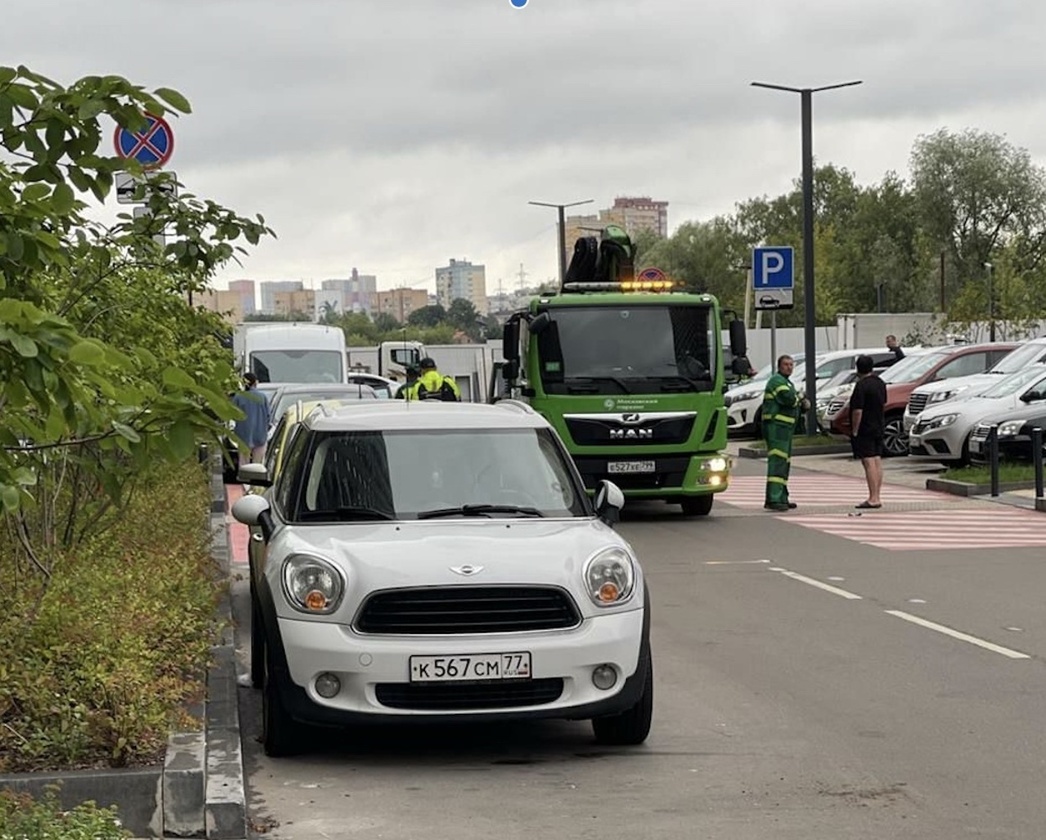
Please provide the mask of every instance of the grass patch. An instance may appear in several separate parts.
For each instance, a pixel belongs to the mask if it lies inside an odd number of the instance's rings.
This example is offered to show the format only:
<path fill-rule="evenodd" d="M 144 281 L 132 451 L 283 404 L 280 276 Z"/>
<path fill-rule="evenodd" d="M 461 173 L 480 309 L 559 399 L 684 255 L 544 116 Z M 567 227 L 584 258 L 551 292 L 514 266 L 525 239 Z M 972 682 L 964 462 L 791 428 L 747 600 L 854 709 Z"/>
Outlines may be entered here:
<path fill-rule="evenodd" d="M 65 552 L 51 547 L 46 558 L 52 571 L 49 582 L 17 565 L 8 527 L 0 533 L 0 651 L 0 772 L 149 765 L 161 760 L 170 731 L 194 725 L 185 710 L 204 695 L 205 670 L 216 633 L 216 603 L 223 584 L 209 549 L 210 475 L 196 461 L 166 466 L 145 478 L 115 524 Z"/>
<path fill-rule="evenodd" d="M 98 808 L 93 802 L 84 803 L 69 811 L 62 809 L 53 790 L 37 801 L 26 795 L 17 795 L 0 790 L 0 840 L 27 838 L 35 840 L 123 840 L 130 837 L 130 833 L 121 827 L 114 810 Z"/>
<path fill-rule="evenodd" d="M 986 466 L 968 466 L 966 467 L 948 469 L 940 476 L 944 479 L 974 484 L 991 484 L 991 470 Z M 1001 483 L 1020 482 L 1034 482 L 1035 478 L 1033 466 L 1029 464 L 1007 463 L 999 464 L 999 478 Z"/>

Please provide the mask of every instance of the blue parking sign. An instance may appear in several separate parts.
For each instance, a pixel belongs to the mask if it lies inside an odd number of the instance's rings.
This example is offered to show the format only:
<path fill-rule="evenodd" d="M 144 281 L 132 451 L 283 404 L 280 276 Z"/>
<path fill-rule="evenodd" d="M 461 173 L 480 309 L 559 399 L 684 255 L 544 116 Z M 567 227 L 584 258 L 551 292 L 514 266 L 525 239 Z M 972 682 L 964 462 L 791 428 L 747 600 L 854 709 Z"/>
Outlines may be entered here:
<path fill-rule="evenodd" d="M 794 249 L 790 246 L 767 246 L 753 248 L 752 257 L 752 284 L 756 309 L 782 309 L 791 308 L 793 304 L 794 276 Z"/>

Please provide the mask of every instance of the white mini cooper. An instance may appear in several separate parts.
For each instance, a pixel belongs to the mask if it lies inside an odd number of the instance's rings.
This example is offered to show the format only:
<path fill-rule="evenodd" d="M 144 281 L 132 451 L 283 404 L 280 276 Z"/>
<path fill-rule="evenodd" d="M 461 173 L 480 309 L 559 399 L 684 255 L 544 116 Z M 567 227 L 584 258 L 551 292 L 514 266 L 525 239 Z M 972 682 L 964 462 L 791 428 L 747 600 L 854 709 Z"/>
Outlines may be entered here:
<path fill-rule="evenodd" d="M 591 501 L 568 454 L 550 424 L 528 407 L 510 400 L 491 405 L 421 402 L 377 401 L 336 408 L 319 406 L 284 436 L 269 462 L 282 464 L 273 482 L 264 464 L 243 465 L 240 479 L 267 489 L 236 501 L 232 513 L 251 528 L 252 682 L 263 691 L 263 744 L 268 755 L 286 755 L 299 747 L 299 723 L 327 725 L 544 718 L 591 719 L 598 742 L 636 745 L 646 739 L 651 724 L 653 696 L 649 601 L 641 568 L 630 545 L 612 529 L 624 500 L 619 488 L 604 481 Z"/>

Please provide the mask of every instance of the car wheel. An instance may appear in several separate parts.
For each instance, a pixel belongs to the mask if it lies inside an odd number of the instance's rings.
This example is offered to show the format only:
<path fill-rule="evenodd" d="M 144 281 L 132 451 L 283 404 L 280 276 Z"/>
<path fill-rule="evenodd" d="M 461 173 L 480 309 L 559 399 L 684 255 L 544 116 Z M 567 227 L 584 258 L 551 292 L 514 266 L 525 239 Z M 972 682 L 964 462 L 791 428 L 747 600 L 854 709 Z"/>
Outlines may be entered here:
<path fill-rule="evenodd" d="M 280 692 L 283 678 L 272 662 L 272 654 L 270 650 L 265 658 L 265 670 L 262 694 L 262 743 L 265 754 L 271 757 L 282 757 L 292 755 L 297 752 L 300 740 L 299 733 L 299 725 L 291 718 L 283 704 Z"/>
<path fill-rule="evenodd" d="M 263 688 L 265 675 L 265 647 L 262 615 L 253 592 L 253 583 L 252 585 L 250 637 L 250 672 L 251 684 L 253 688 Z"/>
<path fill-rule="evenodd" d="M 605 745 L 637 745 L 643 743 L 648 736 L 651 727 L 653 708 L 653 661 L 648 659 L 642 694 L 634 706 L 620 714 L 592 719 L 593 732 L 597 743 Z"/>
<path fill-rule="evenodd" d="M 684 497 L 680 502 L 684 516 L 706 516 L 711 512 L 713 505 L 714 497 L 711 493 L 705 495 Z"/>
<path fill-rule="evenodd" d="M 896 457 L 908 455 L 908 438 L 903 429 L 903 417 L 899 414 L 893 414 L 886 417 L 883 436 L 885 453 L 886 457 Z"/>

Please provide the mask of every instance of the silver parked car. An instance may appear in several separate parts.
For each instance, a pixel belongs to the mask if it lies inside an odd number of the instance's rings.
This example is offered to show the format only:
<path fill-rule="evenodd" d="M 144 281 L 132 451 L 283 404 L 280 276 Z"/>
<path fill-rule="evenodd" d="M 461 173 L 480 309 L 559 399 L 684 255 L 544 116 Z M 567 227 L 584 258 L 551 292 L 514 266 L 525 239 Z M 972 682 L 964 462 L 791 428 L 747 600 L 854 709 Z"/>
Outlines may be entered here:
<path fill-rule="evenodd" d="M 1040 406 L 1046 397 L 1046 365 L 1037 364 L 1004 378 L 982 394 L 967 399 L 945 402 L 921 413 L 909 436 L 909 455 L 915 457 L 932 458 L 948 465 L 964 464 L 970 462 L 969 438 L 979 423 L 991 416 L 1011 412 L 1019 407 L 1034 403 Z"/>

